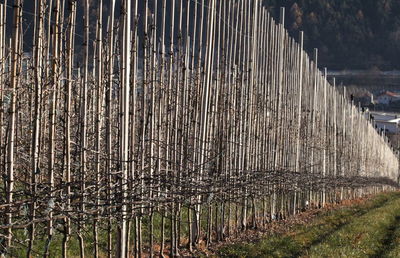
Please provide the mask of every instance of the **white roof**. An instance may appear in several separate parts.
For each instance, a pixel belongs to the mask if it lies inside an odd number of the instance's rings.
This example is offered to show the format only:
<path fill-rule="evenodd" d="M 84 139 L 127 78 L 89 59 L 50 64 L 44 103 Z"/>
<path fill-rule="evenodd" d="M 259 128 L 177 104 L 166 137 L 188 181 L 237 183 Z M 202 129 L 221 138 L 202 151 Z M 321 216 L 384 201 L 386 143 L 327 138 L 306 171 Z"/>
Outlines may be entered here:
<path fill-rule="evenodd" d="M 400 120 L 400 119 L 395 119 L 391 120 L 375 120 L 375 123 L 379 123 L 383 124 L 381 123 L 392 124 L 399 124 Z"/>
<path fill-rule="evenodd" d="M 393 119 L 388 121 L 388 122 L 395 123 L 399 123 L 400 122 L 400 118 L 396 118 L 398 119 Z"/>

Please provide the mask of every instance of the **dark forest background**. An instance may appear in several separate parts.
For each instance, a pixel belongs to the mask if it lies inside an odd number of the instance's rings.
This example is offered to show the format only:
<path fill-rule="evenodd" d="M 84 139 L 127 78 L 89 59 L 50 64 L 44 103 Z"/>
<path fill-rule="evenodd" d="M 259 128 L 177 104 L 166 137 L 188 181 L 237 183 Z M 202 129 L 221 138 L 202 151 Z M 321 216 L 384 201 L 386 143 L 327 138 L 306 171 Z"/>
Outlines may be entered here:
<path fill-rule="evenodd" d="M 303 30 L 305 34 L 305 47 L 310 54 L 315 46 L 319 50 L 319 57 L 320 67 L 327 67 L 331 70 L 356 69 L 364 69 L 385 70 L 400 69 L 400 0 L 262 0 L 277 19 L 279 15 L 279 7 L 284 6 L 286 10 L 286 27 L 296 39 L 299 30 Z M 33 37 L 30 29 L 33 25 L 34 0 L 24 0 L 24 18 L 25 38 Z M 83 1 L 78 0 L 78 21 L 77 34 L 83 34 Z M 90 18 L 95 22 L 97 0 L 92 0 L 92 14 Z M 105 15 L 107 12 L 107 0 L 103 0 Z M 29 52 L 29 41 L 25 41 L 25 50 Z M 8 18 L 12 17 L 11 2 L 10 4 Z M 117 12 L 121 0 L 117 4 Z M 11 26 L 11 20 L 7 23 Z"/>
<path fill-rule="evenodd" d="M 286 6 L 286 26 L 295 37 L 299 30 L 305 31 L 305 45 L 309 52 L 314 47 L 319 48 L 321 65 L 334 69 L 373 69 L 388 70 L 400 68 L 400 0 L 278 0 L 264 0 L 265 4 L 269 7 L 272 13 L 277 17 L 279 12 L 279 6 Z"/>

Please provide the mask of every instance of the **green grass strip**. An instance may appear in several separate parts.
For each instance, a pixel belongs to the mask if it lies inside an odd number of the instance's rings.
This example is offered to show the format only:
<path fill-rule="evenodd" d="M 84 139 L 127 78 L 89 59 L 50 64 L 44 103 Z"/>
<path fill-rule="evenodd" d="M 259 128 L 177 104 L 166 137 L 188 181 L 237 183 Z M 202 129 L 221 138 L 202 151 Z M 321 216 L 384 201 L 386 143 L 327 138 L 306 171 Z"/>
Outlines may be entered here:
<path fill-rule="evenodd" d="M 222 248 L 218 255 L 222 257 L 321 257 L 337 257 L 341 255 L 349 257 L 364 257 L 369 255 L 378 254 L 383 244 L 387 243 L 388 230 L 396 221 L 396 216 L 400 210 L 400 193 L 391 193 L 387 194 L 381 194 L 362 204 L 346 207 L 331 211 L 327 211 L 317 218 L 310 224 L 298 226 L 295 230 L 283 235 L 272 235 L 256 243 L 250 243 L 230 245 Z M 359 245 L 359 248 L 354 248 L 354 245 Z M 372 232 L 379 234 L 375 236 Z M 384 213 L 387 216 L 380 216 Z M 372 240 L 376 243 L 371 244 Z"/>

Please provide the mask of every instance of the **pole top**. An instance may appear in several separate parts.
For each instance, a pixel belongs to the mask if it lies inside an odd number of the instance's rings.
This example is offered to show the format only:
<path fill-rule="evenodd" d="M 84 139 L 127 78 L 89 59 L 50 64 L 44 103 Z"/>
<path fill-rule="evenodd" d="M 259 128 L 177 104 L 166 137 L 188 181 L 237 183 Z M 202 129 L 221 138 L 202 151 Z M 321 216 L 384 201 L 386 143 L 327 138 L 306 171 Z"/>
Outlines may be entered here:
<path fill-rule="evenodd" d="M 280 10 L 280 16 L 279 23 L 284 26 L 285 16 L 285 7 L 281 7 Z"/>

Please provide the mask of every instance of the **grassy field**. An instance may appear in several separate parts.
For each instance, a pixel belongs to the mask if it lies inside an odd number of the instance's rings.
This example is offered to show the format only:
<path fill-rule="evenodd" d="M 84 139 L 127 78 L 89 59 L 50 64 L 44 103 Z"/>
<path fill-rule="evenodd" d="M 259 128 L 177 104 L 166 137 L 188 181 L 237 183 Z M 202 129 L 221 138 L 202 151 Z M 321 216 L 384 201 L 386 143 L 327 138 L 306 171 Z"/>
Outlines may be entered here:
<path fill-rule="evenodd" d="M 400 193 L 391 193 L 381 194 L 367 201 L 362 203 L 325 212 L 306 225 L 300 225 L 284 234 L 277 234 L 269 236 L 262 240 L 254 243 L 236 244 L 226 246 L 219 250 L 218 256 L 225 257 L 400 257 Z"/>

